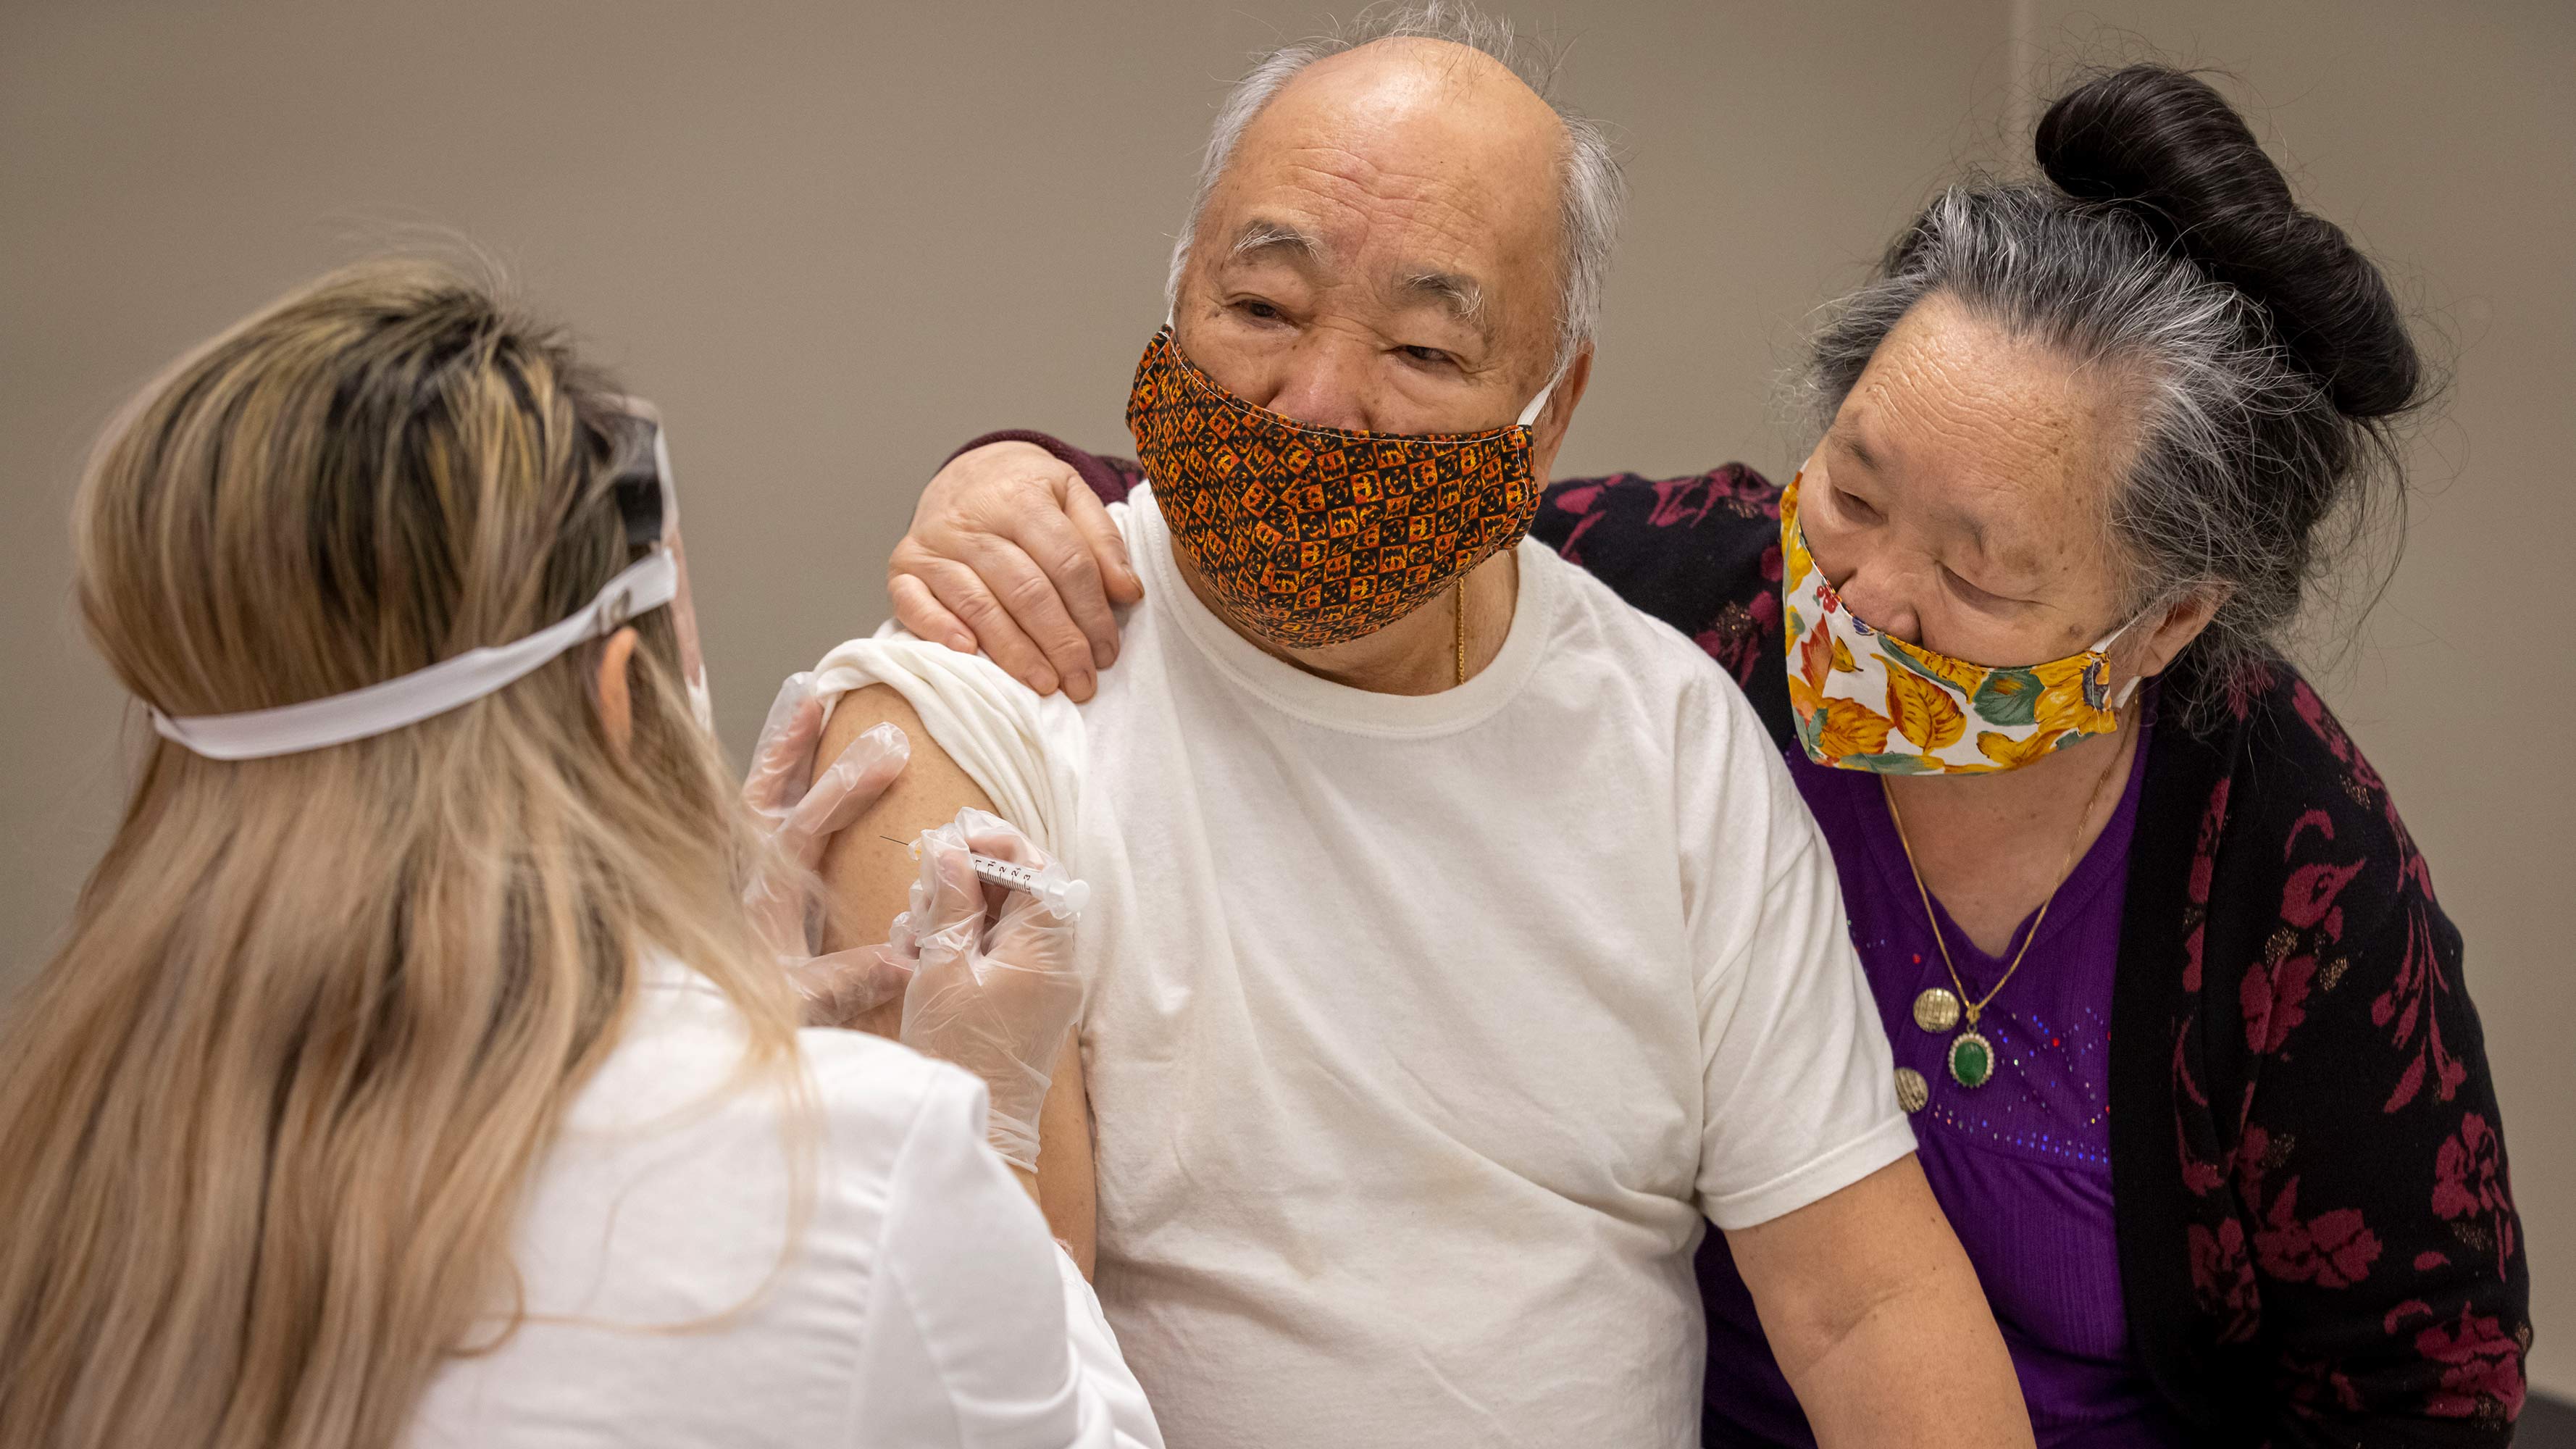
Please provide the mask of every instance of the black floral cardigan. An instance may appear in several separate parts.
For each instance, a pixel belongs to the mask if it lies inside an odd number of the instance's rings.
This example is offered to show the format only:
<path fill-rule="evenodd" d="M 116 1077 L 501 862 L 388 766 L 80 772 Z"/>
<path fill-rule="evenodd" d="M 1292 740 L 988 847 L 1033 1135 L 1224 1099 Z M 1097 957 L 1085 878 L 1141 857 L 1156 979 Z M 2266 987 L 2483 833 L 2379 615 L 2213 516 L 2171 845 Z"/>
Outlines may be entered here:
<path fill-rule="evenodd" d="M 2479 1020 L 2465 988 L 2461 937 L 2435 901 L 2429 872 L 2380 779 L 2307 683 L 2278 661 L 2225 682 L 2220 723 L 2198 732 L 2162 726 L 2153 737 L 2134 839 L 2114 1001 L 2110 1092 L 2116 1228 L 2132 1342 L 2161 1393 L 2209 1442 L 2272 1446 L 2503 1445 L 2524 1397 L 2529 1282 Z M 1739 681 L 1784 750 L 1793 742 L 1778 603 L 1777 487 L 1741 464 L 1660 481 L 1627 474 L 1552 484 L 1532 532 L 1638 607 L 1691 636 Z M 1091 455 L 1039 434 L 1009 434 L 1051 449 L 1113 502 L 1140 478 L 1135 463 Z"/>

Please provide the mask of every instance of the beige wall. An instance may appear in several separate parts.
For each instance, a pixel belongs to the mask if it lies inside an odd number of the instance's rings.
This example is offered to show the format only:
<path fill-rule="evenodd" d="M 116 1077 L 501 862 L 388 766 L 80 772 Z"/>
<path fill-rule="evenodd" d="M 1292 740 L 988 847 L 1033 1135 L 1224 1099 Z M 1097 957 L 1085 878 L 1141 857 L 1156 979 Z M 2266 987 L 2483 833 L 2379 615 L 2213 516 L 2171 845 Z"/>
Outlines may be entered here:
<path fill-rule="evenodd" d="M 1160 270 L 1210 103 L 1252 48 L 1314 28 L 1318 3 L 567 4 L 137 6 L 19 1 L 0 9 L 0 582 L 8 683 L 0 712 L 0 990 L 40 960 L 115 820 L 124 703 L 69 618 L 64 513 L 82 449 L 113 404 L 175 351 L 319 269 L 420 228 L 454 227 L 489 248 L 670 417 L 726 738 L 743 747 L 776 678 L 883 611 L 881 561 L 921 480 L 951 444 L 992 425 L 1035 425 L 1117 445 L 1127 372 L 1159 313 Z M 1813 302 L 1853 277 L 1948 166 L 1992 152 L 2025 72 L 2014 38 L 2102 45 L 2101 22 L 2243 71 L 2318 199 L 2406 269 L 2460 348 L 2458 404 L 2432 440 L 2411 555 L 2357 660 L 2329 690 L 2400 794 L 2466 932 L 2518 1153 L 2517 1183 L 2544 1271 L 2576 1252 L 2575 997 L 2540 910 L 2566 864 L 2567 774 L 2461 732 L 2465 723 L 2566 717 L 2571 650 L 2549 634 L 2497 635 L 2557 623 L 2555 542 L 2570 535 L 2571 212 L 2576 24 L 2562 5 L 2270 7 L 2013 3 L 1802 5 L 1587 0 L 1506 8 L 1573 43 L 1566 92 L 1623 129 L 1637 194 L 1594 387 L 1562 467 L 1682 471 L 1731 456 L 1778 468 L 1793 445 L 1769 420 L 1765 387 Z M 2537 1382 L 2576 1394 L 2576 1297 L 2544 1275 Z M 2518 700 L 2476 692 L 2512 668 Z"/>

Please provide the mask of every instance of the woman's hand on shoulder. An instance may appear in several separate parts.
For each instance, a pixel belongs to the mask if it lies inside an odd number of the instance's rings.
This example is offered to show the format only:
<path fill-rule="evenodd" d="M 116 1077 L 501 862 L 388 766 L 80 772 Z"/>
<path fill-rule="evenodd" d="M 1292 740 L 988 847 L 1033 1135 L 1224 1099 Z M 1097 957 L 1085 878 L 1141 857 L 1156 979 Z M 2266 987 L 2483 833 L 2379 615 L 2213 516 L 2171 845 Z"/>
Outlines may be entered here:
<path fill-rule="evenodd" d="M 961 811 L 952 823 L 920 835 L 921 870 L 908 911 L 890 930 L 890 949 L 911 964 L 900 1039 L 920 1052 L 953 1062 L 983 1079 L 989 1091 L 988 1137 L 1005 1161 L 1033 1175 L 1039 1155 L 1041 1109 L 1086 993 L 1086 977 L 1075 951 L 1075 928 L 1090 889 L 1067 874 L 1014 825 L 971 807 Z M 972 862 L 978 855 L 1025 868 L 1035 884 L 1010 892 L 979 879 Z"/>
<path fill-rule="evenodd" d="M 1117 525 L 1077 471 L 1034 443 L 1005 440 L 969 450 L 944 464 L 925 489 L 910 527 L 888 561 L 889 591 L 898 620 L 914 634 L 964 652 L 980 652 L 1041 695 L 1061 688 L 1077 703 L 1091 698 L 1097 672 L 1115 661 L 1119 642 L 1114 609 L 1143 597 Z"/>

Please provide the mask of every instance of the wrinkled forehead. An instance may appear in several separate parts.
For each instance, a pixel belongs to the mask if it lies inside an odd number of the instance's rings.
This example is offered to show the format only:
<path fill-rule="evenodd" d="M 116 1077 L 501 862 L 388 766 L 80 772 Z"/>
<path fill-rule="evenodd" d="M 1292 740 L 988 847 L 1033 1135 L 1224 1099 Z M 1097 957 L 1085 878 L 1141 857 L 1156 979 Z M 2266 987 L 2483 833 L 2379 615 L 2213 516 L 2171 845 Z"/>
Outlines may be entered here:
<path fill-rule="evenodd" d="M 1285 233 L 1297 259 L 1341 281 L 1387 288 L 1419 276 L 1451 278 L 1478 288 L 1488 304 L 1514 314 L 1552 316 L 1559 247 L 1559 207 L 1566 140 L 1563 124 L 1545 102 L 1489 58 L 1462 51 L 1480 65 L 1451 59 L 1455 46 L 1373 56 L 1373 47 L 1320 62 L 1288 83 L 1246 128 L 1209 197 L 1198 233 L 1218 264 Z"/>
<path fill-rule="evenodd" d="M 1987 318 L 1951 298 L 1936 296 L 1916 305 L 1883 339 L 1828 431 L 1852 483 L 1866 483 L 1923 520 L 1969 541 L 1978 554 L 2034 576 L 2072 558 L 2102 564 L 2113 550 L 2109 521 L 2135 432 L 2137 379 L 2127 368 L 2081 358 Z"/>
<path fill-rule="evenodd" d="M 1951 298 L 1935 297 L 1919 303 L 1875 349 L 1835 431 L 1937 489 L 1956 493 L 1962 505 L 1993 493 L 2020 507 L 2048 503 L 2096 512 L 2105 509 L 2136 432 L 2139 386 L 2134 371 L 2117 363 L 2086 359 L 1985 317 Z"/>

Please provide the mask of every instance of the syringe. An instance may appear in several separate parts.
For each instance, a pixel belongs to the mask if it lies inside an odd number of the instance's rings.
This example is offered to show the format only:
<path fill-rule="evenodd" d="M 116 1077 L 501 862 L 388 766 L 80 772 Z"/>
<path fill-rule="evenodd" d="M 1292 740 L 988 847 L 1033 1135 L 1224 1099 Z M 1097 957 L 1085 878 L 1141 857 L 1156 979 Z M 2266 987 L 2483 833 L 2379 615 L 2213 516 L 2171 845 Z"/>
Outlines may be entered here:
<path fill-rule="evenodd" d="M 1072 878 L 1060 863 L 1051 862 L 1039 869 L 969 851 L 967 856 L 973 873 L 980 879 L 1003 888 L 1028 893 L 1044 903 L 1055 916 L 1069 919 L 1080 914 L 1091 894 L 1087 882 Z M 912 859 L 919 860 L 922 850 L 918 841 L 907 842 L 895 837 L 881 835 L 881 839 L 906 846 Z"/>

